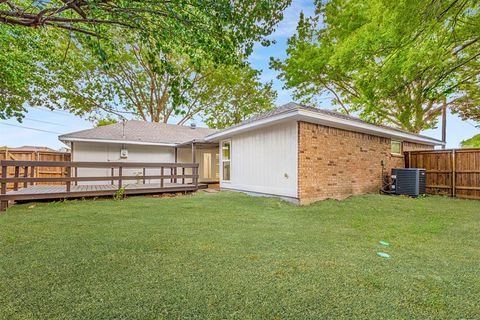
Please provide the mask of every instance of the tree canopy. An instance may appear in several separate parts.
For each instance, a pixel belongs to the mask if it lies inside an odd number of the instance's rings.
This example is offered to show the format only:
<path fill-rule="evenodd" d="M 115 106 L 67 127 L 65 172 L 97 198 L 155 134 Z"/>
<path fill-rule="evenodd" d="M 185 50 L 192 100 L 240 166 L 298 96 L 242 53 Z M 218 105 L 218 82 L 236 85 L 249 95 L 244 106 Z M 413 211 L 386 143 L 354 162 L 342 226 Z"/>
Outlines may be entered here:
<path fill-rule="evenodd" d="M 215 127 L 224 127 L 241 121 L 251 114 L 272 108 L 276 94 L 272 89 L 272 83 L 263 84 L 259 79 L 260 73 L 244 63 L 239 65 L 228 65 L 216 64 L 210 61 L 196 62 L 179 50 L 159 51 L 144 45 L 134 38 L 121 35 L 114 38 L 115 46 L 110 46 L 103 60 L 91 51 L 73 45 L 68 59 L 65 63 L 69 64 L 70 72 L 55 72 L 50 75 L 49 84 L 55 88 L 38 98 L 51 103 L 53 108 L 61 108 L 78 115 L 97 119 L 134 117 L 150 122 L 175 122 L 182 124 L 196 116 L 200 117 L 208 125 Z"/>
<path fill-rule="evenodd" d="M 148 48 L 144 56 L 146 60 L 155 60 L 158 55 L 168 56 L 179 55 L 197 70 L 203 65 L 240 65 L 251 52 L 254 43 L 270 44 L 266 36 L 273 31 L 276 24 L 282 17 L 283 10 L 291 0 L 272 1 L 268 0 L 226 0 L 204 1 L 197 0 L 149 1 L 37 0 L 33 1 L 17 0 L 0 0 L 0 104 L 0 118 L 16 117 L 21 120 L 25 112 L 25 105 L 55 107 L 63 101 L 46 99 L 52 91 L 58 93 L 79 74 L 73 67 L 84 63 L 91 72 L 106 73 L 98 68 L 93 68 L 91 63 L 100 61 L 103 68 L 114 68 L 118 71 L 131 57 L 122 56 L 124 41 L 116 42 L 116 35 L 134 38 L 132 44 Z M 164 74 L 168 71 L 180 77 L 177 62 L 172 59 L 163 59 L 161 66 Z M 106 93 L 111 99 L 118 87 L 93 88 L 87 87 L 90 79 L 85 79 L 81 89 Z M 191 79 L 179 78 L 175 81 L 188 83 Z M 95 85 L 106 86 L 113 82 L 102 83 L 98 80 Z M 83 56 L 75 54 L 76 48 Z M 59 86 L 61 80 L 66 82 Z M 119 61 L 112 60 L 120 57 Z"/>
<path fill-rule="evenodd" d="M 462 148 L 480 148 L 480 134 L 478 134 L 472 137 L 472 138 L 461 141 L 461 143 L 460 143 Z"/>
<path fill-rule="evenodd" d="M 239 49 L 249 52 L 255 41 L 268 41 L 265 37 L 282 17 L 283 11 L 290 1 L 248 0 L 187 0 L 173 0 L 167 1 L 149 0 L 59 0 L 0 0 L 0 24 L 11 26 L 56 28 L 101 37 L 108 36 L 112 26 L 133 30 L 145 39 L 155 38 L 157 45 L 176 43 L 191 49 L 207 49 L 214 54 L 221 54 L 216 58 L 234 58 Z"/>
<path fill-rule="evenodd" d="M 316 15 L 307 19 L 301 14 L 296 35 L 289 39 L 286 60 L 272 60 L 272 66 L 281 71 L 280 78 L 284 80 L 286 88 L 293 88 L 296 98 L 307 103 L 318 104 L 325 95 L 332 96 L 334 104 L 344 113 L 358 112 L 361 118 L 371 122 L 389 124 L 414 132 L 434 127 L 441 112 L 444 101 L 451 110 L 467 118 L 478 119 L 480 100 L 479 90 L 480 50 L 480 13 L 478 0 L 440 0 L 426 1 L 408 0 L 402 1 L 370 0 L 360 1 L 333 0 L 329 1 L 316 1 Z"/>

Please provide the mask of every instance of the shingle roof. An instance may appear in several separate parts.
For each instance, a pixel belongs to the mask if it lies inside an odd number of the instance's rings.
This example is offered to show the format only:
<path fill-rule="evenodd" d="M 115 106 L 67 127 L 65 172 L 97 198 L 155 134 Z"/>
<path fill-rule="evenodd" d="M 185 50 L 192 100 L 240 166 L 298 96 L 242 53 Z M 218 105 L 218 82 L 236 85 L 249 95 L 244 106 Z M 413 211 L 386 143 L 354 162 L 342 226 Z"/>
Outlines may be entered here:
<path fill-rule="evenodd" d="M 170 124 L 149 122 L 133 120 L 128 121 L 75 132 L 66 134 L 59 136 L 60 141 L 68 141 L 72 139 L 101 140 L 105 140 L 122 141 L 134 143 L 178 144 L 194 140 L 201 139 L 207 135 L 215 132 L 218 130 L 207 128 L 201 128 L 197 127 L 193 129 L 189 126 L 176 125 Z"/>
<path fill-rule="evenodd" d="M 385 128 L 391 130 L 433 140 L 442 141 L 426 136 L 412 133 L 398 128 L 382 125 L 375 125 L 360 119 L 360 118 L 344 114 L 330 110 L 313 107 L 293 102 L 290 102 L 286 104 L 276 108 L 264 113 L 254 116 L 236 125 L 227 128 L 217 132 L 221 132 L 233 128 L 238 127 L 261 120 L 285 113 L 301 110 L 305 110 L 334 117 L 340 119 L 348 120 L 353 121 L 360 123 L 367 124 L 381 128 Z"/>

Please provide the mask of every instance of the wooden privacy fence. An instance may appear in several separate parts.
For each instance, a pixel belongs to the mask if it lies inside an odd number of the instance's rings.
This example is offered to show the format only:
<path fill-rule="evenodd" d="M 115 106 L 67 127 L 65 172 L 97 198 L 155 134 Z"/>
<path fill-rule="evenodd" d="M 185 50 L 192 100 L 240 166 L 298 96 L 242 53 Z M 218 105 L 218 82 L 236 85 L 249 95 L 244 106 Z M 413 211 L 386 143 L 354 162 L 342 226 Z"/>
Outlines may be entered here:
<path fill-rule="evenodd" d="M 8 205 L 8 201 L 43 199 L 59 199 L 79 197 L 88 197 L 112 195 L 122 188 L 124 194 L 140 194 L 185 191 L 193 191 L 198 189 L 198 163 L 142 163 L 110 162 L 24 161 L 1 160 L 0 164 L 2 171 L 0 182 L 0 194 L 1 210 L 5 210 Z M 59 177 L 37 177 L 27 173 L 33 173 L 37 167 L 48 168 L 60 168 L 65 172 L 65 176 Z M 7 187 L 11 183 L 12 191 L 8 192 Z M 7 174 L 13 171 L 13 175 Z"/>
<path fill-rule="evenodd" d="M 426 180 L 427 194 L 445 195 L 462 198 L 473 199 L 480 199 L 480 149 L 447 149 L 443 150 L 436 150 L 414 151 L 405 152 L 405 168 L 422 168 L 426 169 Z"/>
<path fill-rule="evenodd" d="M 32 161 L 71 161 L 71 154 L 67 152 L 45 151 L 21 150 L 9 149 L 5 148 L 5 149 L 0 150 L 0 160 Z M 26 175 L 30 177 L 62 177 L 66 175 L 64 168 L 60 167 L 36 167 L 30 172 L 24 171 L 25 167 L 21 167 L 19 174 L 22 176 Z M 15 175 L 15 166 L 9 166 L 7 175 L 11 176 Z M 10 184 L 7 186 L 10 191 L 14 185 Z M 0 167 L 0 176 L 2 172 Z M 51 184 L 60 184 L 58 182 Z"/>

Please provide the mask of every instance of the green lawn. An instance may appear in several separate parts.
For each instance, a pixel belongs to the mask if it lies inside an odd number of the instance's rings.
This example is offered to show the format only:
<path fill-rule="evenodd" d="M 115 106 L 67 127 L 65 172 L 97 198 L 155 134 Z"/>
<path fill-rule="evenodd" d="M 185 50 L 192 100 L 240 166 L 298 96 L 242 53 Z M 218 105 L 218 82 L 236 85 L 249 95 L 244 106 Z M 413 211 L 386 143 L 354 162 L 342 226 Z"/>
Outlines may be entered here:
<path fill-rule="evenodd" d="M 200 192 L 196 195 L 173 198 L 134 197 L 123 201 L 106 200 L 16 205 L 0 216 L 0 317 L 6 319 L 53 319 L 57 318 L 106 319 L 196 318 L 273 319 L 366 318 L 371 319 L 412 318 L 480 318 L 480 202 L 436 197 L 417 199 L 374 195 L 354 197 L 343 201 L 327 201 L 304 207 L 295 206 L 276 199 L 251 197 L 242 194 L 226 192 L 211 194 Z M 382 250 L 392 255 L 390 259 L 380 258 L 375 254 Z M 379 240 L 390 241 L 389 248 L 378 245 Z"/>

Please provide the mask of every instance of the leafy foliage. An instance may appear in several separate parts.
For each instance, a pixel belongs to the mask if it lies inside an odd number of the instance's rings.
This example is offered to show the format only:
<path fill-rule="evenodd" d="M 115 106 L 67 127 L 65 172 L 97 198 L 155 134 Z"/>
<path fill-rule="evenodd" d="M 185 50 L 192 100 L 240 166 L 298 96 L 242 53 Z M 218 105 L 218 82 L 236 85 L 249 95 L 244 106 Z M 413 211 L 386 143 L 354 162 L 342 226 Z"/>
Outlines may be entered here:
<path fill-rule="evenodd" d="M 239 65 L 251 51 L 255 41 L 269 45 L 267 36 L 282 17 L 283 10 L 291 0 L 274 1 L 234 0 L 202 1 L 198 0 L 148 1 L 88 1 L 83 0 L 63 1 L 17 1 L 0 1 L 0 49 L 0 118 L 17 117 L 20 121 L 25 111 L 25 105 L 55 107 L 62 104 L 64 100 L 50 100 L 46 97 L 53 90 L 57 93 L 86 69 L 90 69 L 90 76 L 103 78 L 93 83 L 83 78 L 82 90 L 108 93 L 106 98 L 112 98 L 118 89 L 111 86 L 113 79 L 105 79 L 105 72 L 93 64 L 99 61 L 102 68 L 119 68 L 126 63 L 132 63 L 132 55 L 124 57 L 125 52 L 124 42 L 117 43 L 117 36 L 122 35 L 135 41 L 129 43 L 149 48 L 142 57 L 143 61 L 157 60 L 159 54 L 163 55 L 160 73 L 178 74 L 176 61 L 164 57 L 175 55 L 187 60 L 197 70 L 205 63 L 233 65 Z M 93 105 L 97 96 L 88 95 L 91 100 L 87 104 Z M 178 81 L 187 83 L 189 79 L 183 78 Z M 88 86 L 102 86 L 101 90 Z M 77 105 L 83 98 L 79 95 Z"/>
<path fill-rule="evenodd" d="M 480 14 L 477 1 L 465 0 L 456 1 L 452 0 L 418 1 L 414 0 L 396 1 L 375 0 L 357 1 L 333 0 L 328 2 L 317 1 L 317 14 L 311 18 L 300 17 L 296 35 L 289 39 L 286 60 L 272 60 L 272 66 L 280 71 L 287 88 L 293 88 L 297 99 L 309 103 L 318 103 L 326 94 L 333 97 L 333 102 L 344 112 L 358 112 L 363 119 L 373 122 L 391 124 L 415 132 L 435 126 L 444 100 L 453 111 L 462 113 L 466 117 L 478 113 L 479 98 L 480 40 L 478 32 L 480 25 Z"/>
<path fill-rule="evenodd" d="M 461 143 L 460 143 L 462 148 L 480 148 L 480 134 L 478 134 L 472 137 L 472 138 L 461 141 Z"/>
<path fill-rule="evenodd" d="M 198 98 L 199 104 L 205 108 L 201 116 L 203 120 L 208 126 L 216 128 L 224 128 L 241 122 L 250 116 L 270 110 L 274 107 L 273 101 L 277 98 L 277 94 L 272 88 L 272 82 L 264 84 L 259 80 L 260 72 L 247 66 L 240 67 L 232 66 L 222 66 L 215 68 L 211 68 L 207 72 L 203 81 L 203 88 L 194 93 L 194 96 Z"/>
<path fill-rule="evenodd" d="M 99 127 L 114 124 L 118 122 L 117 120 L 109 118 L 104 118 L 106 119 L 99 119 L 95 124 L 96 127 Z"/>
<path fill-rule="evenodd" d="M 52 59 L 61 58 L 53 56 L 59 52 L 55 51 L 49 55 L 46 48 L 54 48 L 55 44 L 52 37 L 48 36 L 43 31 L 35 32 L 31 30 L 20 28 L 14 28 L 8 29 L 0 25 L 0 119 L 4 118 L 15 117 L 20 118 L 25 111 L 24 106 L 24 101 L 29 101 L 31 105 L 35 105 L 37 101 L 33 97 L 40 95 L 39 89 L 49 91 L 51 83 L 46 81 L 47 71 L 41 62 L 48 58 Z M 57 33 L 53 31 L 52 36 Z"/>
<path fill-rule="evenodd" d="M 202 117 L 209 126 L 222 127 L 241 121 L 251 114 L 272 108 L 276 94 L 272 89 L 272 83 L 262 84 L 259 80 L 260 73 L 246 64 L 236 65 L 217 65 L 208 61 L 196 61 L 179 51 L 173 50 L 163 52 L 142 44 L 134 38 L 123 35 L 114 38 L 116 46 L 109 46 L 104 59 L 99 58 L 95 53 L 78 46 L 73 46 L 68 61 L 70 72 L 66 73 L 58 72 L 49 81 L 56 82 L 55 87 L 45 98 L 54 104 L 56 108 L 62 108 L 78 115 L 102 119 L 114 116 L 118 118 L 134 117 L 153 122 L 175 122 L 182 124 L 196 116 Z"/>
<path fill-rule="evenodd" d="M 10 25 L 36 28 L 40 27 L 57 28 L 84 34 L 102 37 L 108 36 L 112 26 L 134 30 L 146 40 L 154 38 L 159 45 L 176 43 L 192 50 L 200 49 L 218 54 L 217 58 L 235 57 L 235 50 L 241 48 L 248 53 L 255 41 L 269 41 L 264 37 L 269 34 L 278 20 L 282 18 L 282 12 L 290 1 L 217 0 L 213 1 L 189 0 L 156 1 L 130 0 L 99 1 L 95 0 L 36 0 L 32 1 L 20 0 L 1 0 L 0 5 L 0 23 Z"/>

